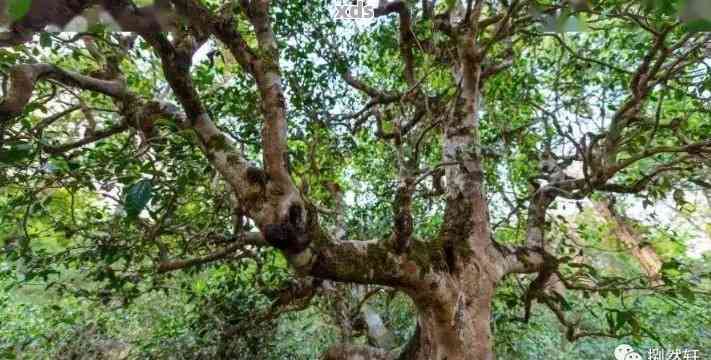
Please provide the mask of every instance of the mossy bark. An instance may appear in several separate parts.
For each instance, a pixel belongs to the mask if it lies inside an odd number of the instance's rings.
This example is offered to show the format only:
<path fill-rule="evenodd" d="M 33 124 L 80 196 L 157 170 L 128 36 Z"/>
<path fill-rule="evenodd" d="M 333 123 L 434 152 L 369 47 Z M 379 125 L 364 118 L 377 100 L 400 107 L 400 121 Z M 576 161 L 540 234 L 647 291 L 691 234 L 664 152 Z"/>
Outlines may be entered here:
<path fill-rule="evenodd" d="M 447 272 L 431 274 L 421 288 L 410 289 L 407 291 L 415 303 L 418 311 L 418 322 L 417 329 L 410 342 L 401 353 L 400 359 L 405 360 L 494 360 L 491 329 L 491 311 L 496 279 L 478 263 L 473 262 L 456 275 Z"/>

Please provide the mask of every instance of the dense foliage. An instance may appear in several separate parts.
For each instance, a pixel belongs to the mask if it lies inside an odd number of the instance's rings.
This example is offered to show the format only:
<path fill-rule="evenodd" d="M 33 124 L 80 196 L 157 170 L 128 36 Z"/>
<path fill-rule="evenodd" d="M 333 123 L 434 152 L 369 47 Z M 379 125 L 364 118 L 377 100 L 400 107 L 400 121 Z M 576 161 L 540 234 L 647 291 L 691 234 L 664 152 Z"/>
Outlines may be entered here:
<path fill-rule="evenodd" d="M 176 358 L 315 359 L 364 350 L 376 359 L 398 357 L 418 359 L 445 353 L 452 359 L 589 359 L 608 358 L 622 342 L 639 350 L 684 348 L 711 352 L 711 47 L 711 14 L 702 1 L 543 0 L 395 1 L 375 3 L 373 19 L 335 20 L 336 1 L 79 1 L 85 18 L 105 21 L 61 24 L 79 32 L 42 32 L 27 21 L 46 1 L 7 1 L 7 32 L 0 35 L 0 70 L 4 80 L 0 111 L 0 358 Z M 151 8 L 175 15 L 163 33 L 137 21 L 130 28 L 113 6 L 129 9 L 131 19 L 144 19 Z M 485 328 L 473 343 L 461 342 L 475 354 L 462 357 L 460 348 L 434 336 L 439 326 L 455 328 L 460 333 Z"/>

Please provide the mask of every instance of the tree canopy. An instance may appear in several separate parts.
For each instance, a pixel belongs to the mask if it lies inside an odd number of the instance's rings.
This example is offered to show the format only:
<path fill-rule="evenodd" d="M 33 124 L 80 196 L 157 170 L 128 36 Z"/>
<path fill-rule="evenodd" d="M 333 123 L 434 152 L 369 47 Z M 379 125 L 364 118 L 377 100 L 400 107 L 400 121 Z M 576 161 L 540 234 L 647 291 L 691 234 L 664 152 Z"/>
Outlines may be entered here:
<path fill-rule="evenodd" d="M 137 340 L 130 356 L 181 357 L 171 347 L 185 351 L 185 358 L 259 358 L 394 359 L 438 359 L 550 358 L 553 346 L 537 346 L 533 337 L 588 344 L 574 350 L 580 358 L 596 358 L 622 340 L 641 346 L 709 348 L 711 272 L 707 259 L 711 234 L 711 32 L 711 11 L 704 1 L 541 0 L 391 1 L 368 2 L 251 0 L 61 1 L 18 0 L 2 2 L 0 65 L 4 83 L 0 107 L 0 278 L 0 303 L 16 301 L 28 287 L 40 285 L 40 294 L 65 296 L 48 308 L 60 322 L 74 324 L 79 317 L 61 309 L 86 307 L 85 300 L 106 307 L 90 316 L 95 326 L 83 332 L 102 339 L 102 348 L 120 348 L 105 331 L 123 311 L 133 320 L 134 337 L 148 317 L 166 333 L 153 335 L 162 345 Z M 0 354 L 13 354 L 31 346 L 8 327 L 28 328 L 29 318 L 0 324 Z M 681 334 L 657 327 L 676 321 L 692 326 Z M 313 327 L 327 323 L 337 330 L 320 332 Z M 58 339 L 45 336 L 47 343 L 61 350 Z M 355 20 L 337 18 L 346 9 Z"/>

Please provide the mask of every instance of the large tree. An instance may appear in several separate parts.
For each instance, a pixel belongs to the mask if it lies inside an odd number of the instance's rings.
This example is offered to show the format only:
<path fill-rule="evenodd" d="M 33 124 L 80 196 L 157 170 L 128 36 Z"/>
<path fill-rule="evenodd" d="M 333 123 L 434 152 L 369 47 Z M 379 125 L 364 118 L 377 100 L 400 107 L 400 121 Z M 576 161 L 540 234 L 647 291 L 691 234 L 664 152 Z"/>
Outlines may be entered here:
<path fill-rule="evenodd" d="M 711 35 L 696 31 L 709 22 L 689 9 L 694 2 L 474 0 L 464 1 L 380 1 L 366 23 L 332 18 L 337 2 L 246 0 L 239 1 L 159 0 L 150 8 L 140 8 L 130 1 L 56 1 L 53 16 L 43 16 L 43 2 L 10 1 L 10 31 L 2 35 L 5 90 L 0 106 L 0 141 L 6 191 L 19 193 L 17 220 L 25 226 L 48 189 L 62 188 L 73 194 L 101 194 L 108 199 L 85 205 L 84 214 L 66 208 L 62 228 L 72 239 L 87 241 L 123 261 L 101 259 L 95 273 L 126 282 L 154 279 L 159 274 L 222 260 L 237 261 L 261 248 L 277 248 L 289 262 L 303 294 L 327 282 L 385 286 L 408 294 L 417 309 L 417 329 L 400 356 L 407 359 L 492 359 L 492 304 L 498 284 L 517 274 L 533 274 L 524 299 L 526 320 L 535 301 L 547 305 L 566 328 L 568 338 L 618 335 L 608 329 L 594 329 L 566 314 L 566 297 L 572 290 L 590 293 L 672 287 L 671 279 L 640 280 L 601 281 L 576 257 L 560 253 L 560 241 L 550 242 L 551 212 L 558 204 L 606 195 L 635 196 L 651 203 L 670 192 L 709 187 L 707 167 L 711 153 L 708 59 Z M 36 33 L 51 24 L 63 26 L 101 4 L 117 26 L 135 33 L 113 33 L 104 25 L 76 34 Z M 26 225 L 15 241 L 30 266 L 61 260 L 27 250 L 33 237 Z M 343 344 L 328 351 L 334 359 L 365 354 L 374 358 L 395 355 L 381 349 Z M 101 218 L 102 204 L 114 201 L 126 211 Z"/>

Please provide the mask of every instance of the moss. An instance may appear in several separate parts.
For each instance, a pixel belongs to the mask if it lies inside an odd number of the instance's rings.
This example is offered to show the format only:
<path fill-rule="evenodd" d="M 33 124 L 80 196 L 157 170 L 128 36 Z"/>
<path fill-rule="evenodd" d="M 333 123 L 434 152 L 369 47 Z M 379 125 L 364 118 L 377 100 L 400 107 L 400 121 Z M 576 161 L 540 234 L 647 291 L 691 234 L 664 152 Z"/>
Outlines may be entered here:
<path fill-rule="evenodd" d="M 445 260 L 443 254 L 443 243 L 439 237 L 431 241 L 423 241 L 417 240 L 413 242 L 411 249 L 408 255 L 409 259 L 415 262 L 421 270 L 424 275 L 434 269 L 438 270 L 446 269 Z"/>
<path fill-rule="evenodd" d="M 226 138 L 225 135 L 221 134 L 216 134 L 218 135 L 214 135 L 208 140 L 206 145 L 208 149 L 218 151 L 226 151 L 228 148 L 228 143 Z"/>
<path fill-rule="evenodd" d="M 377 261 L 382 261 L 379 259 L 386 259 L 389 254 L 388 247 L 384 247 L 377 243 L 369 244 L 366 249 L 367 255 L 367 259 L 373 259 Z"/>
<path fill-rule="evenodd" d="M 278 63 L 278 59 L 279 55 L 277 50 L 275 49 L 273 50 L 265 50 L 260 52 L 260 58 L 263 62 L 264 70 L 270 72 L 279 73 L 280 69 Z"/>
<path fill-rule="evenodd" d="M 255 184 L 262 186 L 266 185 L 269 179 L 266 173 L 262 170 L 256 167 L 249 167 L 246 172 L 247 179 L 250 183 Z"/>
<path fill-rule="evenodd" d="M 243 162 L 242 158 L 239 155 L 235 154 L 229 154 L 227 157 L 227 163 L 233 166 L 238 166 L 242 164 Z"/>
<path fill-rule="evenodd" d="M 304 204 L 306 212 L 306 223 L 307 231 L 311 239 L 311 242 L 317 246 L 328 244 L 330 240 L 329 236 L 324 232 L 319 223 L 318 215 L 318 211 L 314 205 L 307 202 L 308 203 Z"/>

